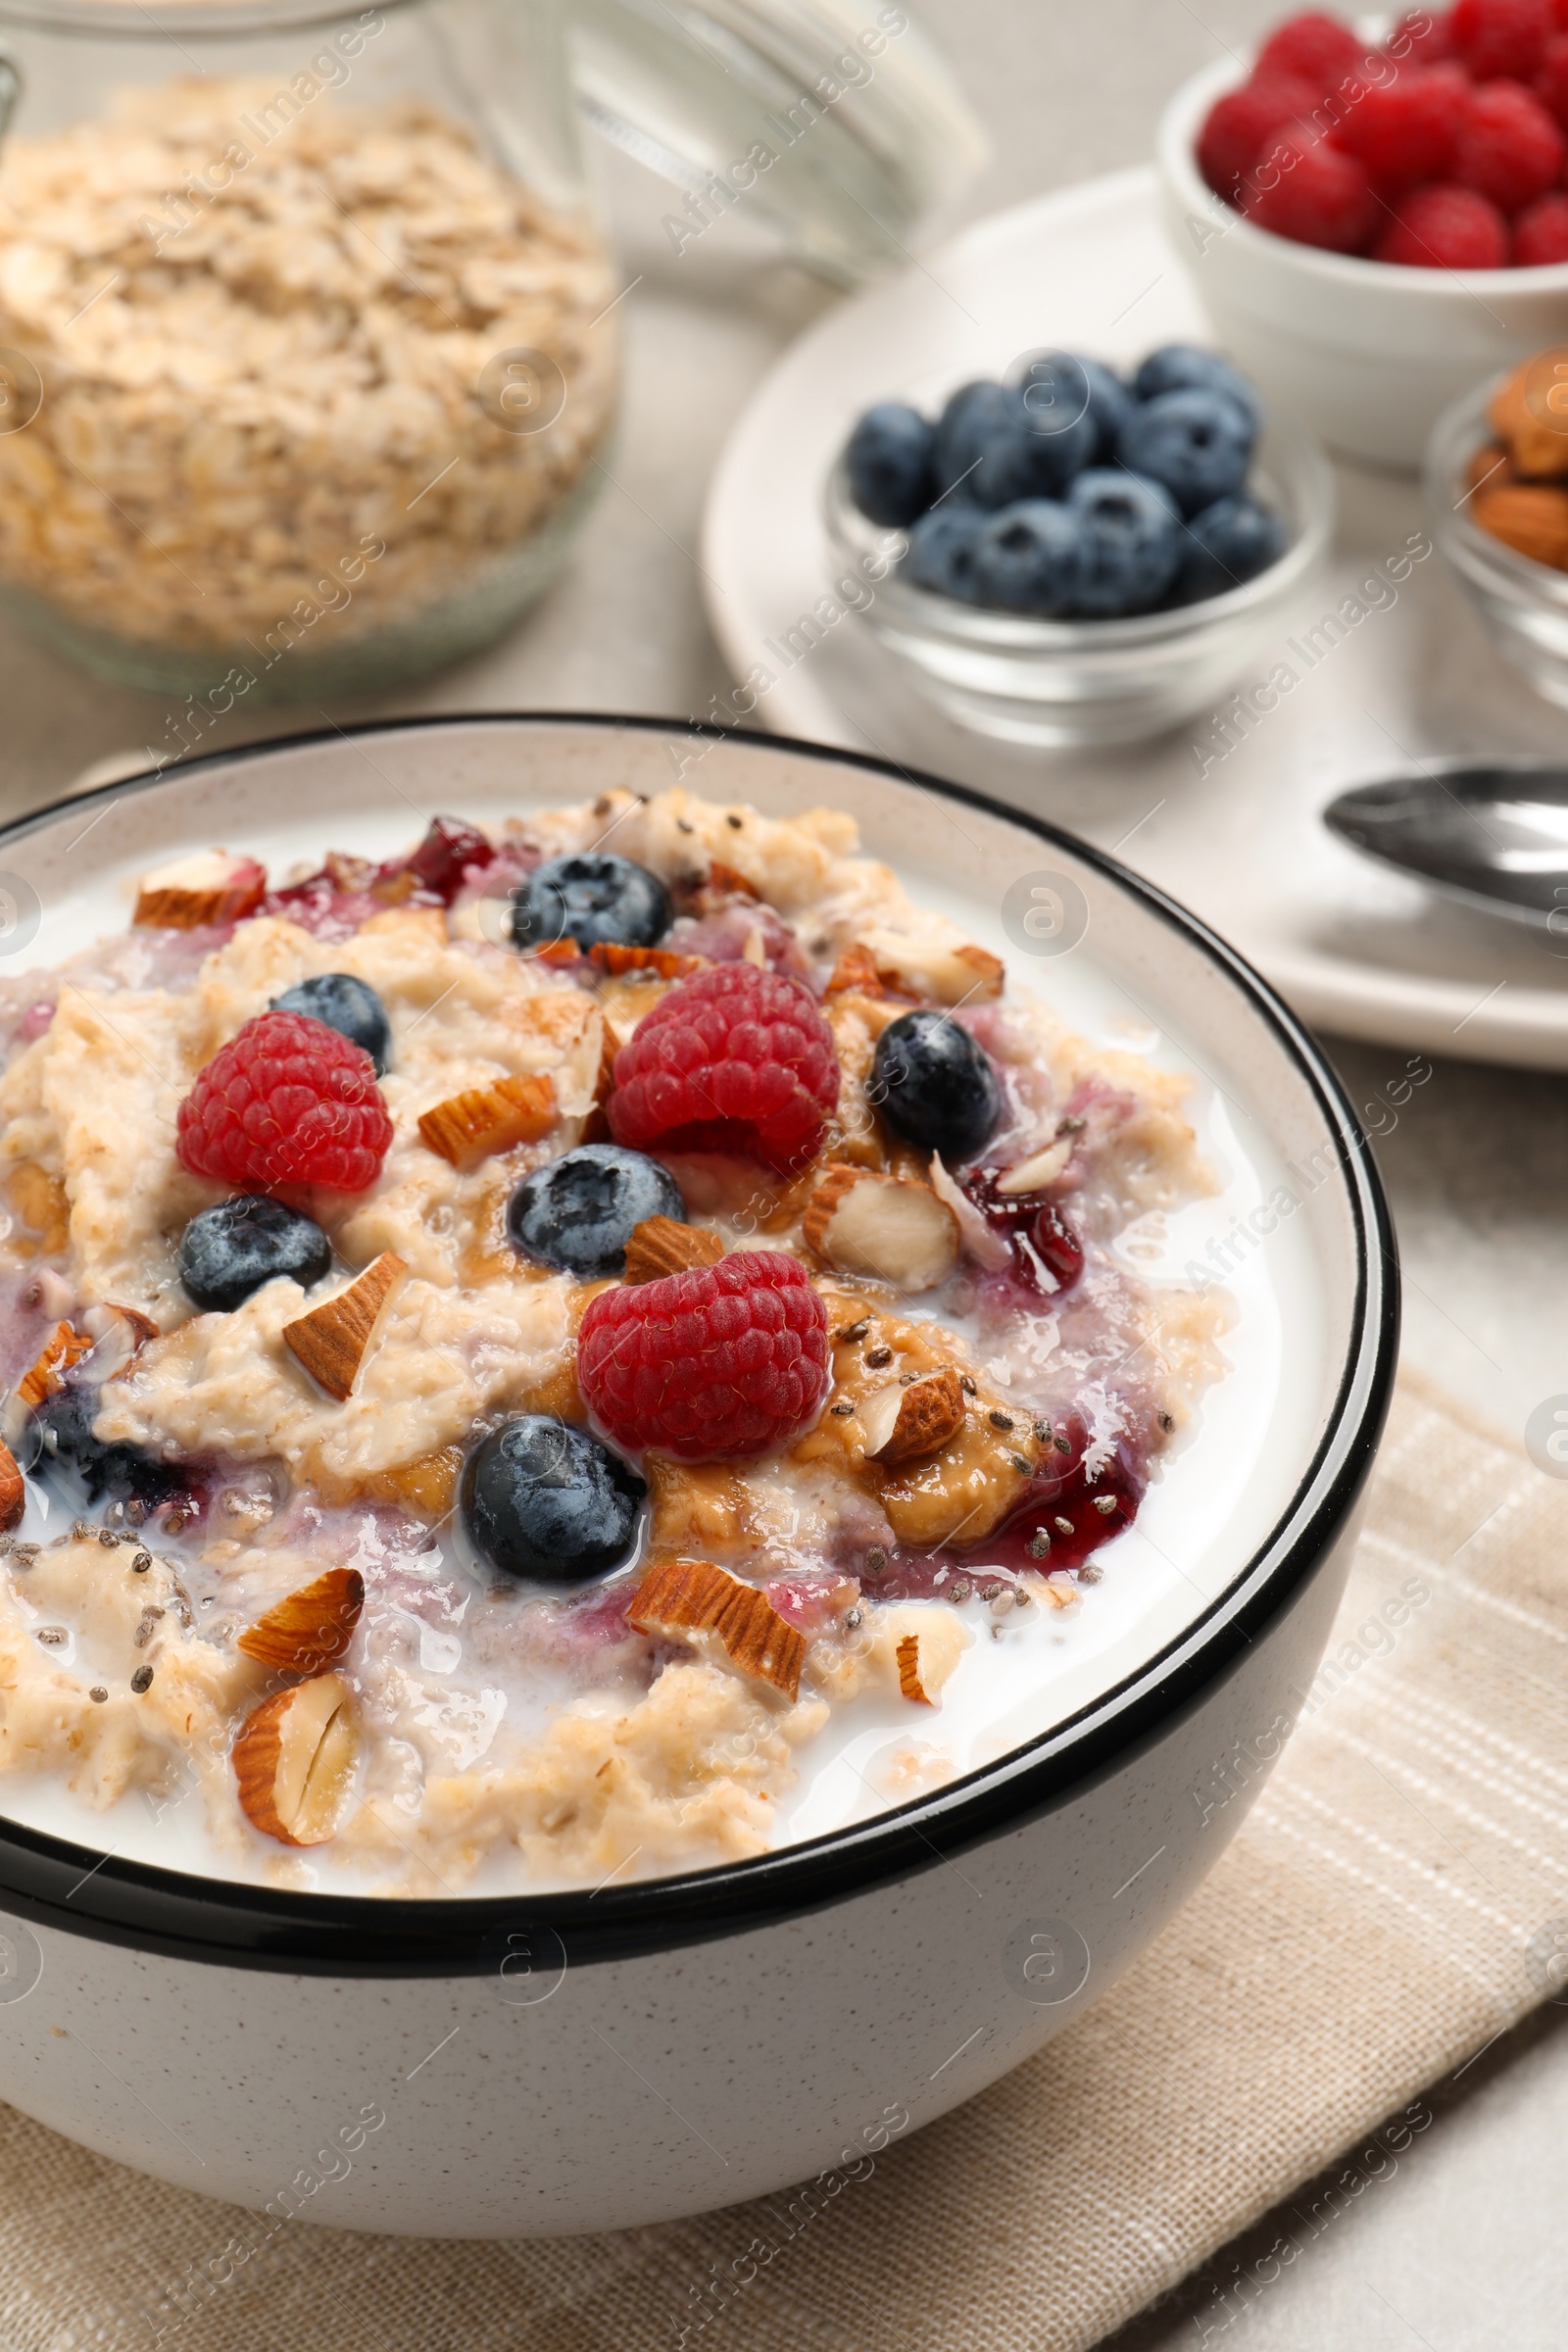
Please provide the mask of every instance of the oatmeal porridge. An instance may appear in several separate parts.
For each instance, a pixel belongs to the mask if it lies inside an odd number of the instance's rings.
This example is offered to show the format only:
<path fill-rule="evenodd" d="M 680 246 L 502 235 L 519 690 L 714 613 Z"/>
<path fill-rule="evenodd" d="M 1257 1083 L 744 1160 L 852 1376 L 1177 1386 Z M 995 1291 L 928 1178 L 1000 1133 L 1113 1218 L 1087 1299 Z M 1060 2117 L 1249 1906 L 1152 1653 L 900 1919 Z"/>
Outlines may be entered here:
<path fill-rule="evenodd" d="M 279 879 L 249 857 L 209 850 L 143 876 L 129 926 L 65 962 L 0 985 L 0 1339 L 6 1448 L 0 1460 L 0 1812 L 54 1790 L 53 1826 L 88 1844 L 105 1813 L 140 1801 L 183 1865 L 286 1885 L 429 1896 L 661 1875 L 759 1853 L 824 1827 L 880 1810 L 973 1768 L 1029 1693 L 1039 1708 L 1072 1627 L 1102 1604 L 1135 1608 L 1130 1546 L 1189 1426 L 1228 1380 L 1226 1290 L 1140 1273 L 1127 1237 L 1218 1192 L 1180 1073 L 1082 1036 L 947 915 L 916 903 L 832 808 L 780 820 L 679 791 L 620 793 L 491 826 L 438 817 L 416 847 L 380 861 L 347 854 Z"/>

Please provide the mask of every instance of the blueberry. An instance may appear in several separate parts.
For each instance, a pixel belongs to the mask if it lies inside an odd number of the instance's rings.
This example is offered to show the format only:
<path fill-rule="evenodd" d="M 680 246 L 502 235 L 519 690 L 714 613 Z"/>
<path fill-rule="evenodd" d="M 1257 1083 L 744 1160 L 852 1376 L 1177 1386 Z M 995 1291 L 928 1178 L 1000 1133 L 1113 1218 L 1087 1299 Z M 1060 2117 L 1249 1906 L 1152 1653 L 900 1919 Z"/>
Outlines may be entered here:
<path fill-rule="evenodd" d="M 185 1228 L 178 1248 L 180 1279 L 193 1303 L 202 1310 L 233 1311 L 264 1284 L 278 1276 L 288 1276 L 308 1288 L 330 1271 L 331 1248 L 325 1233 L 313 1219 L 268 1197 L 240 1196 L 201 1211 Z"/>
<path fill-rule="evenodd" d="M 971 477 L 991 438 L 1016 425 L 1018 411 L 1015 395 L 1000 383 L 983 379 L 965 385 L 952 396 L 937 422 L 934 460 L 934 492 L 939 498 L 962 484 L 968 490 Z"/>
<path fill-rule="evenodd" d="M 1123 466 L 1168 488 L 1185 514 L 1194 514 L 1222 497 L 1233 495 L 1244 487 L 1255 433 L 1249 417 L 1224 394 L 1193 389 L 1165 393 L 1134 410 L 1118 440 L 1117 455 Z"/>
<path fill-rule="evenodd" d="M 190 1492 L 184 1471 L 158 1461 L 128 1442 L 105 1443 L 93 1434 L 101 1399 L 97 1384 L 69 1380 L 36 1409 L 26 1431 L 24 1465 L 35 1473 L 61 1467 L 78 1479 L 89 1500 L 134 1501 L 151 1509 Z"/>
<path fill-rule="evenodd" d="M 635 1225 L 656 1215 L 686 1221 L 685 1203 L 675 1180 L 662 1164 L 639 1152 L 613 1144 L 589 1144 L 576 1148 L 528 1175 L 512 1195 L 508 1209 L 508 1230 L 514 1246 L 522 1253 L 585 1280 L 616 1274 L 623 1270 L 626 1244 Z"/>
<path fill-rule="evenodd" d="M 1098 433 L 1084 407 L 1072 408 L 1070 387 L 1037 383 L 1008 389 L 1008 419 L 991 434 L 965 488 L 979 506 L 994 509 L 1025 499 L 1060 495 L 1094 456 Z"/>
<path fill-rule="evenodd" d="M 992 1061 L 968 1031 L 945 1011 L 923 1006 L 896 1018 L 881 1033 L 874 1053 L 871 1095 L 888 1124 L 905 1140 L 958 1163 L 970 1159 L 987 1144 L 1002 1121 L 1004 1106 L 1001 1083 Z"/>
<path fill-rule="evenodd" d="M 460 1503 L 467 1536 L 481 1558 L 503 1575 L 544 1583 L 570 1584 L 606 1573 L 625 1560 L 633 1546 L 646 1485 L 624 1460 L 588 1432 L 549 1416 L 523 1415 L 507 1421 L 483 1440 L 465 1465 Z"/>
<path fill-rule="evenodd" d="M 1143 361 L 1134 377 L 1133 390 L 1138 401 L 1150 401 L 1172 391 L 1190 389 L 1207 390 L 1227 395 L 1246 414 L 1255 430 L 1261 426 L 1264 409 L 1254 386 L 1241 371 L 1215 352 L 1195 346 L 1174 345 L 1155 350 Z"/>
<path fill-rule="evenodd" d="M 391 1032 L 385 1005 L 375 990 L 360 978 L 344 973 L 328 973 L 308 978 L 272 1001 L 272 1008 L 314 1017 L 362 1047 L 371 1057 L 378 1077 L 384 1075 L 390 1061 Z"/>
<path fill-rule="evenodd" d="M 1008 506 L 987 519 L 977 536 L 973 568 L 978 602 L 998 609 L 1043 615 L 1061 615 L 1074 608 L 1082 562 L 1081 530 L 1076 517 L 1060 503 L 1039 499 Z"/>
<path fill-rule="evenodd" d="M 1219 595 L 1255 577 L 1279 560 L 1286 548 L 1286 533 L 1279 515 L 1246 495 L 1221 499 L 1200 513 L 1188 526 L 1181 566 L 1173 590 L 1177 601 L 1188 603 Z"/>
<path fill-rule="evenodd" d="M 976 600 L 974 562 L 979 532 L 987 518 L 981 511 L 965 503 L 950 503 L 934 508 L 917 521 L 910 532 L 908 551 L 902 567 L 911 582 L 922 589 L 973 604 Z"/>
<path fill-rule="evenodd" d="M 1038 355 L 1022 366 L 1017 380 L 1027 405 L 1038 416 L 1044 409 L 1064 416 L 1087 415 L 1096 436 L 1084 463 L 1101 463 L 1113 455 L 1116 438 L 1134 404 L 1130 391 L 1113 370 L 1101 362 L 1075 354 L 1052 352 Z"/>
<path fill-rule="evenodd" d="M 901 529 L 913 521 L 929 504 L 935 491 L 932 469 L 937 428 L 910 406 L 888 402 L 871 409 L 860 417 L 846 446 L 844 462 L 852 495 L 860 510 L 872 522 Z"/>
<path fill-rule="evenodd" d="M 1107 617 L 1145 612 L 1157 605 L 1169 589 L 1181 560 L 1183 532 L 1174 502 L 1162 487 L 1118 467 L 1087 470 L 1074 485 L 1067 504 L 1080 522 L 1083 555 L 1077 608 L 1086 615 Z"/>
<path fill-rule="evenodd" d="M 598 943 L 653 947 L 673 920 L 673 906 L 663 883 L 648 869 L 614 854 L 588 852 L 548 858 L 512 893 L 511 935 L 516 947 L 539 947 L 569 936 L 583 951 Z"/>

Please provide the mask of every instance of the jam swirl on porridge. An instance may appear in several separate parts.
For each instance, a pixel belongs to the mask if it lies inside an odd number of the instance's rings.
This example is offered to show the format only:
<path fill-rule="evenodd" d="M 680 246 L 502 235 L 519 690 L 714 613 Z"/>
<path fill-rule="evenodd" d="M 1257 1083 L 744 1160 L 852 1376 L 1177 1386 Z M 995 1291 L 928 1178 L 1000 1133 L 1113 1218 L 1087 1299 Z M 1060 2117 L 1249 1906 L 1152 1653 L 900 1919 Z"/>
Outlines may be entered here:
<path fill-rule="evenodd" d="M 675 791 L 648 800 L 624 791 L 483 831 L 451 817 L 385 863 L 336 855 L 291 878 L 214 849 L 143 876 L 130 925 L 64 965 L 0 986 L 0 1791 L 41 1775 L 88 1818 L 133 1796 L 197 1817 L 216 1873 L 421 1895 L 655 1875 L 765 1851 L 814 1760 L 860 1724 L 887 1732 L 888 1759 L 864 1776 L 866 1812 L 953 1776 L 942 1721 L 958 1689 L 981 1699 L 998 1642 L 1049 1644 L 1115 1557 L 1166 1446 L 1223 1366 L 1217 1295 L 1139 1280 L 1116 1244 L 1136 1222 L 1215 1189 L 1183 1109 L 1186 1080 L 1075 1035 L 947 918 L 917 906 L 830 808 L 780 821 Z"/>

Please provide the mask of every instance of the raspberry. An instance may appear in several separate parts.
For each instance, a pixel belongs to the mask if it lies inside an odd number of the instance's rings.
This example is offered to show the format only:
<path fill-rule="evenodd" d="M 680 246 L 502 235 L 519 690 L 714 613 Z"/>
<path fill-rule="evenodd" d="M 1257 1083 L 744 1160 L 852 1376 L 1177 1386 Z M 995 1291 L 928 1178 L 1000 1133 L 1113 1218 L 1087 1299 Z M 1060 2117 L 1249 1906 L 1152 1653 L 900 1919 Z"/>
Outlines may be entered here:
<path fill-rule="evenodd" d="M 579 1387 L 601 1425 L 616 1444 L 635 1453 L 654 1446 L 688 1459 L 759 1453 L 790 1441 L 813 1418 L 830 1387 L 826 1309 L 802 1263 L 781 1251 L 741 1251 L 709 1265 L 648 1283 L 604 1291 L 591 1299 L 580 1326 L 577 1364 Z"/>
<path fill-rule="evenodd" d="M 269 1194 L 290 1185 L 316 1184 L 350 1194 L 365 1190 L 378 1174 L 393 1133 L 368 1053 L 315 1017 L 272 1009 L 249 1021 L 203 1068 L 177 1113 L 177 1157 L 188 1172 Z"/>
<path fill-rule="evenodd" d="M 1324 141 L 1314 143 L 1299 133 L 1290 133 L 1276 143 L 1258 166 L 1243 208 L 1253 224 L 1283 237 L 1346 254 L 1362 251 L 1376 229 L 1381 210 L 1365 170 L 1358 160 Z"/>
<path fill-rule="evenodd" d="M 1558 33 L 1547 43 L 1541 66 L 1534 78 L 1534 91 L 1561 127 L 1568 127 L 1568 33 Z"/>
<path fill-rule="evenodd" d="M 1365 54 L 1365 44 L 1343 21 L 1322 12 L 1306 12 L 1282 22 L 1264 43 L 1255 60 L 1254 74 L 1282 74 L 1300 77 L 1321 94 L 1335 88 L 1344 76 L 1357 68 Z"/>
<path fill-rule="evenodd" d="M 1274 74 L 1253 77 L 1246 85 L 1221 97 L 1210 110 L 1197 142 L 1197 162 L 1208 186 L 1227 200 L 1235 201 L 1248 174 L 1275 134 L 1282 133 L 1295 122 L 1307 125 L 1317 95 L 1312 86 L 1300 78 Z"/>
<path fill-rule="evenodd" d="M 1475 82 L 1486 82 L 1503 76 L 1527 79 L 1536 70 L 1553 26 L 1552 0 L 1457 0 L 1448 20 L 1453 48 Z"/>
<path fill-rule="evenodd" d="M 1348 111 L 1338 130 L 1339 142 L 1361 160 L 1377 189 L 1394 194 L 1420 182 L 1446 177 L 1452 170 L 1461 127 L 1466 121 L 1470 89 L 1461 71 L 1454 66 L 1428 69 L 1408 67 L 1387 85 L 1366 85 L 1359 101 Z"/>
<path fill-rule="evenodd" d="M 1505 213 L 1515 212 L 1553 185 L 1561 172 L 1565 152 L 1563 135 L 1540 99 L 1516 82 L 1498 80 L 1470 94 L 1453 174 L 1456 181 L 1489 199 Z"/>
<path fill-rule="evenodd" d="M 1548 193 L 1519 215 L 1513 225 L 1513 260 L 1516 267 L 1544 266 L 1568 262 L 1568 197 L 1561 193 Z"/>
<path fill-rule="evenodd" d="M 1506 266 L 1509 258 L 1509 235 L 1506 221 L 1494 206 L 1471 190 L 1446 183 L 1436 183 L 1412 192 L 1400 205 L 1371 253 L 1374 260 L 1406 266 L 1442 269 L 1493 269 Z"/>
<path fill-rule="evenodd" d="M 634 1149 L 731 1152 L 784 1173 L 802 1166 L 815 1153 L 838 1097 L 840 1073 L 833 1036 L 805 986 L 781 973 L 741 961 L 721 963 L 676 984 L 642 1021 L 615 1056 L 609 1119 L 613 1139 Z"/>
<path fill-rule="evenodd" d="M 1415 10 L 1401 19 L 1387 43 L 1387 52 L 1398 62 L 1410 61 L 1428 66 L 1449 61 L 1454 55 L 1449 15 Z"/>

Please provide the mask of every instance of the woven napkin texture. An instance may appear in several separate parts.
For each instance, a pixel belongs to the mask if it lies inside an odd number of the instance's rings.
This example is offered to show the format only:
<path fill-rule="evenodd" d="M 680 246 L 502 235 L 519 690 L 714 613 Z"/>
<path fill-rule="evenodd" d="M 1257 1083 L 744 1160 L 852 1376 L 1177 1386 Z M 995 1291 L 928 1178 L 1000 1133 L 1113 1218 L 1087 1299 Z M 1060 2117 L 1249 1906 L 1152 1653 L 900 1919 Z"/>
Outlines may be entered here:
<path fill-rule="evenodd" d="M 597 2237 L 528 2242 L 408 2242 L 290 2226 L 268 2240 L 240 2210 L 155 2184 L 0 2108 L 0 2347 L 5 2352 L 1073 2352 L 1093 2344 L 1375 2128 L 1396 2149 L 1420 2124 L 1419 2092 L 1555 1990 L 1568 1941 L 1568 1491 L 1504 1443 L 1479 1434 L 1442 1396 L 1405 1379 L 1375 1478 L 1365 1531 L 1327 1662 L 1275 1775 L 1211 1877 L 1138 1966 L 1035 2060 L 811 2202 L 779 2196 L 679 2224 Z M 1243 1756 L 1204 1801 L 1243 1803 L 1250 1766 Z"/>

